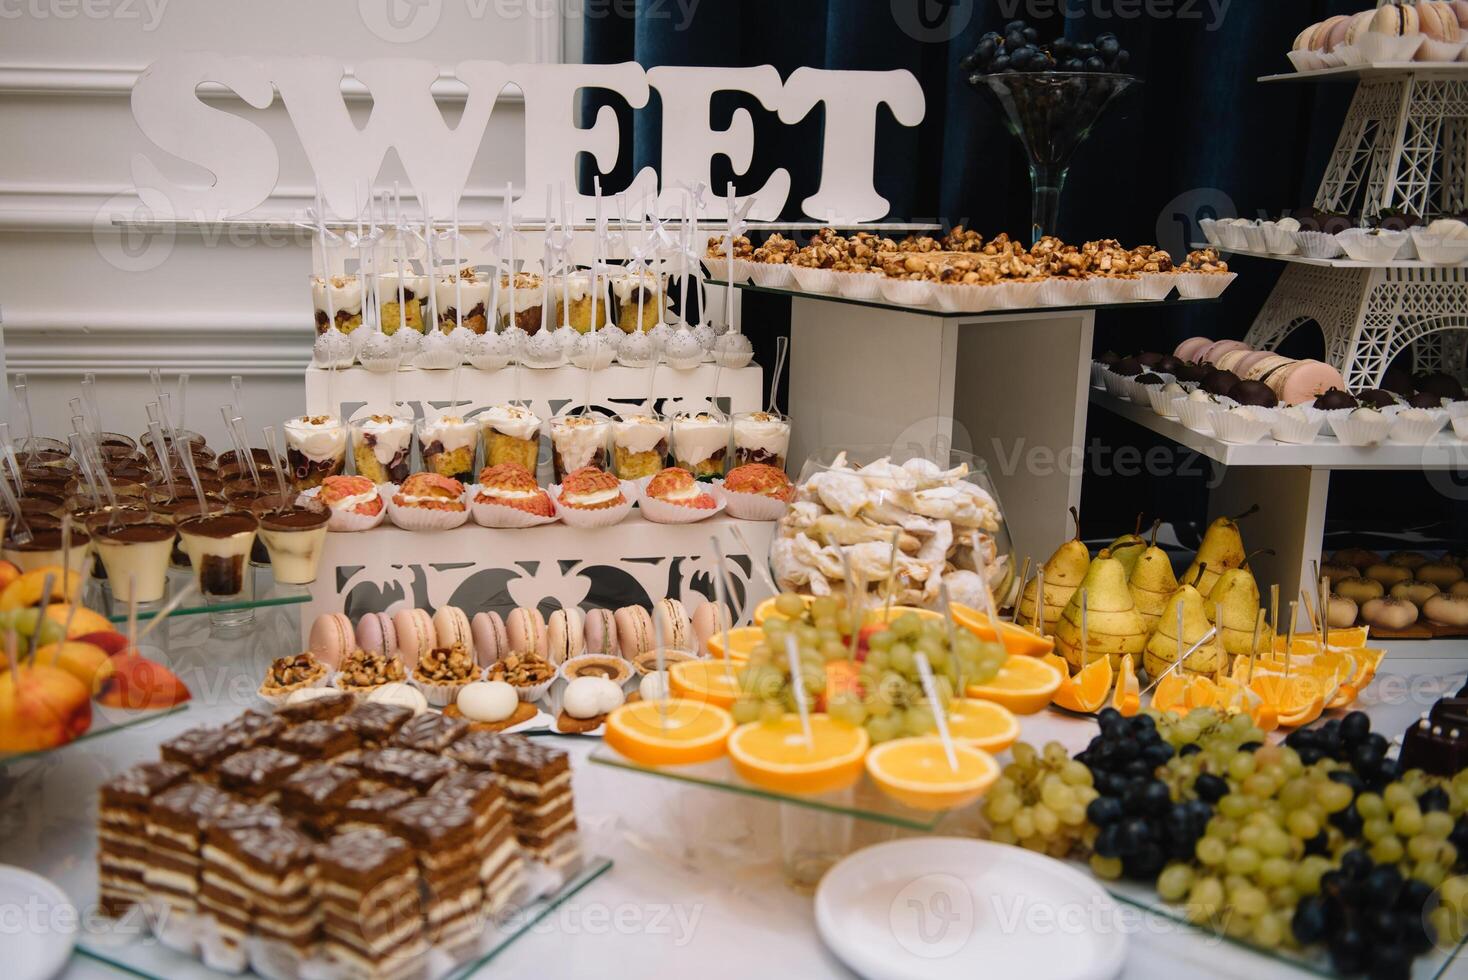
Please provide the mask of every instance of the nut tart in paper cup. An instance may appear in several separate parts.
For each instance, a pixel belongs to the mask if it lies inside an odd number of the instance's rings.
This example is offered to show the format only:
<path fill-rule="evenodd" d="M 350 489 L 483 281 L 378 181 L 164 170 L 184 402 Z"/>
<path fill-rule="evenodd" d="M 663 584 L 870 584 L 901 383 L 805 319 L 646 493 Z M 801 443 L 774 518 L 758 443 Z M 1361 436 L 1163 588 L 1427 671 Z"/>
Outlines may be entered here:
<path fill-rule="evenodd" d="M 756 285 L 764 288 L 779 289 L 788 289 L 793 285 L 794 279 L 791 268 L 788 264 L 780 263 L 761 263 L 755 262 L 750 270 L 752 278 Z"/>
<path fill-rule="evenodd" d="M 712 484 L 699 484 L 687 470 L 676 470 L 688 477 L 688 489 L 692 494 L 686 503 L 675 502 L 652 494 L 666 492 L 671 484 L 662 477 L 670 471 L 665 470 L 662 474 L 653 477 L 639 499 L 638 505 L 647 520 L 661 524 L 691 524 L 713 517 L 725 509 L 726 501 L 723 491 Z M 679 487 L 671 492 L 683 493 L 683 488 Z"/>
<path fill-rule="evenodd" d="M 450 681 L 437 681 L 420 677 L 415 666 L 409 677 L 409 684 L 421 691 L 431 706 L 442 708 L 455 702 L 460 691 L 469 684 L 480 679 L 481 671 L 476 671 L 475 675 L 462 680 Z"/>
<path fill-rule="evenodd" d="M 1136 292 L 1136 298 L 1145 301 L 1160 301 L 1166 299 L 1176 287 L 1179 274 L 1171 272 L 1157 272 L 1153 273 L 1141 273 Z"/>
<path fill-rule="evenodd" d="M 588 467 L 567 475 L 564 485 L 552 485 L 548 490 L 558 516 L 568 526 L 587 529 L 612 526 L 624 520 L 630 513 L 640 494 L 635 484 L 618 480 L 610 474 Z"/>
<path fill-rule="evenodd" d="M 993 286 L 998 292 L 994 308 L 1003 309 L 1038 308 L 1044 281 L 1034 282 L 1007 282 Z"/>
<path fill-rule="evenodd" d="M 380 526 L 387 517 L 387 504 L 385 493 L 392 484 L 375 485 L 363 477 L 337 477 L 327 477 L 322 485 L 302 492 L 296 501 L 311 506 L 318 504 L 326 506 L 330 515 L 327 526 L 328 531 L 349 533 L 369 530 Z M 374 498 L 377 503 L 376 513 L 368 514 L 360 513 L 359 508 L 372 505 Z"/>
<path fill-rule="evenodd" d="M 395 526 L 412 531 L 437 531 L 453 529 L 465 523 L 469 516 L 466 490 L 457 480 L 432 473 L 418 473 L 409 477 L 401 487 L 391 486 L 384 490 L 390 518 Z"/>
<path fill-rule="evenodd" d="M 296 691 L 311 688 L 330 687 L 335 673 L 308 653 L 293 657 L 281 658 L 273 662 L 264 681 L 257 688 L 257 696 L 273 707 L 279 707 L 285 704 L 290 695 Z M 311 676 L 299 681 L 280 683 L 274 676 L 277 666 L 284 661 L 293 661 L 300 657 L 309 657 L 314 666 Z"/>
<path fill-rule="evenodd" d="M 1178 273 L 1175 285 L 1183 299 L 1216 299 L 1237 279 L 1237 273 L 1230 272 L 1224 273 L 1219 272 L 1207 273 Z"/>
<path fill-rule="evenodd" d="M 1041 305 L 1049 307 L 1064 307 L 1084 305 L 1090 303 L 1093 294 L 1091 280 L 1067 277 L 1051 277 L 1042 282 L 1038 301 Z"/>
<path fill-rule="evenodd" d="M 732 263 L 735 284 L 741 284 L 750 282 L 752 278 L 752 269 L 756 264 L 752 260 L 735 258 Z M 728 274 L 729 264 L 727 260 L 719 259 L 706 259 L 714 278 L 719 278 L 719 273 Z"/>

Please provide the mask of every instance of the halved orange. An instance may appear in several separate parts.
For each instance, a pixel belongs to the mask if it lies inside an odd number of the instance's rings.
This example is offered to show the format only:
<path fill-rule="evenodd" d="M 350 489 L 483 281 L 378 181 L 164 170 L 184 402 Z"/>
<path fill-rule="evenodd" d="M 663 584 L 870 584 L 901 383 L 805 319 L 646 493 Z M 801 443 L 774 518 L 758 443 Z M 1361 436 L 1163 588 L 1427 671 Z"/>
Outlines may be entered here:
<path fill-rule="evenodd" d="M 737 666 L 747 663 L 752 650 L 764 641 L 764 631 L 760 626 L 733 627 L 728 633 L 730 645 L 729 660 Z M 706 642 L 713 660 L 722 660 L 724 655 L 724 632 L 716 632 Z"/>
<path fill-rule="evenodd" d="M 1049 704 L 1062 683 L 1062 672 L 1044 660 L 1025 656 L 1009 656 L 993 679 L 985 684 L 968 686 L 965 692 L 968 697 L 992 701 L 1002 705 L 1016 714 L 1023 715 L 1037 713 Z"/>
<path fill-rule="evenodd" d="M 728 740 L 728 750 L 735 770 L 753 785 L 776 792 L 800 794 L 817 794 L 837 791 L 852 786 L 861 776 L 864 757 L 871 743 L 865 728 L 846 725 L 818 712 L 810 716 L 811 740 L 807 742 L 798 714 L 787 714 L 776 723 L 753 722 L 736 728 Z"/>
<path fill-rule="evenodd" d="M 1140 686 L 1136 675 L 1132 654 L 1125 654 L 1121 659 L 1119 676 L 1111 700 L 1111 705 L 1124 716 L 1130 717 L 1140 713 Z"/>
<path fill-rule="evenodd" d="M 770 618 L 786 618 L 777 609 L 778 596 L 772 596 L 761 602 L 756 608 L 753 615 L 753 621 L 756 626 L 761 626 Z M 813 603 L 814 597 L 808 596 L 801 597 L 807 608 Z"/>
<path fill-rule="evenodd" d="M 1319 717 L 1322 711 L 1327 692 L 1319 679 L 1308 675 L 1294 674 L 1288 678 L 1271 672 L 1256 672 L 1250 687 L 1276 712 L 1279 726 L 1296 727 L 1309 723 Z"/>
<path fill-rule="evenodd" d="M 949 810 L 969 804 L 981 797 L 1000 775 L 1000 768 L 989 753 L 960 741 L 955 741 L 952 745 L 957 768 L 950 765 L 941 739 L 935 735 L 892 740 L 873 747 L 867 754 L 865 763 L 868 774 L 881 790 L 896 801 L 918 810 L 931 811 Z"/>
<path fill-rule="evenodd" d="M 671 693 L 676 697 L 706 702 L 725 708 L 731 707 L 741 694 L 737 673 L 732 664 L 726 667 L 722 660 L 698 660 L 677 661 L 669 667 L 668 677 Z"/>
<path fill-rule="evenodd" d="M 1054 652 L 1054 638 L 1039 635 L 1029 630 L 1001 620 L 999 632 L 1007 654 L 1040 657 Z M 953 604 L 951 608 L 954 621 L 983 640 L 994 641 L 996 634 L 988 614 L 960 604 Z"/>
<path fill-rule="evenodd" d="M 606 744 L 634 762 L 654 766 L 695 764 L 718 758 L 725 754 L 727 738 L 735 727 L 730 712 L 715 705 L 689 699 L 671 698 L 666 700 L 641 700 L 625 704 L 613 710 L 607 718 L 604 739 Z"/>
<path fill-rule="evenodd" d="M 1185 714 L 1190 710 L 1188 702 L 1189 685 L 1187 676 L 1175 670 L 1161 679 L 1153 690 L 1152 695 L 1151 706 L 1158 711 Z"/>
<path fill-rule="evenodd" d="M 942 614 L 932 610 L 911 606 L 895 605 L 888 609 L 879 607 L 866 611 L 863 617 L 864 626 L 881 625 L 892 622 L 905 614 L 910 613 L 924 620 L 943 620 Z"/>
<path fill-rule="evenodd" d="M 1352 628 L 1331 629 L 1327 638 L 1330 649 L 1357 649 L 1365 646 L 1369 638 L 1369 626 L 1357 626 Z M 1311 652 L 1320 650 L 1320 638 L 1318 634 L 1309 634 L 1301 636 L 1296 636 L 1293 649 L 1296 652 Z M 1272 645 L 1272 649 L 1282 654 L 1289 639 L 1284 636 L 1275 636 Z"/>
<path fill-rule="evenodd" d="M 1053 697 L 1053 703 L 1069 710 L 1084 713 L 1093 713 L 1102 709 L 1111 690 L 1113 678 L 1113 672 L 1109 657 L 1100 657 L 1085 667 L 1073 677 L 1062 676 L 1062 682 Z M 1065 671 L 1067 665 L 1064 659 L 1052 654 L 1044 658 L 1045 662 Z"/>
<path fill-rule="evenodd" d="M 991 753 L 1001 752 L 1010 747 L 1020 736 L 1020 726 L 1013 713 L 1001 705 L 990 701 L 965 698 L 956 698 L 949 701 L 946 721 L 951 737 Z"/>

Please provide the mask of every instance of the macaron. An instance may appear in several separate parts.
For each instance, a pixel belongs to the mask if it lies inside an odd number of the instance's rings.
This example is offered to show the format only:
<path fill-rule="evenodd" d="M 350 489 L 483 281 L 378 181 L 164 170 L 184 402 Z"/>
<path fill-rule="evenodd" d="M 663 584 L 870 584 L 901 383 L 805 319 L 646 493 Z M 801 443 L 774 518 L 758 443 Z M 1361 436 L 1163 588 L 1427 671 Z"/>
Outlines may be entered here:
<path fill-rule="evenodd" d="M 367 652 L 390 654 L 397 649 L 396 633 L 392 617 L 385 612 L 366 613 L 358 623 L 356 631 L 357 646 Z"/>
<path fill-rule="evenodd" d="M 471 631 L 476 659 L 481 666 L 490 666 L 510 651 L 510 644 L 506 627 L 503 618 L 496 612 L 490 611 L 475 614 L 471 621 Z"/>
<path fill-rule="evenodd" d="M 1200 353 L 1214 342 L 1209 338 L 1201 337 L 1193 337 L 1179 344 L 1174 352 L 1174 357 L 1180 360 L 1187 361 L 1194 361 Z"/>
<path fill-rule="evenodd" d="M 630 660 L 642 653 L 652 650 L 654 646 L 653 621 L 648 611 L 639 606 L 628 606 L 620 609 L 614 614 L 621 657 Z"/>
<path fill-rule="evenodd" d="M 344 656 L 355 648 L 355 635 L 350 619 L 342 613 L 322 614 L 313 622 L 308 639 L 308 648 L 317 659 L 331 669 L 336 669 Z"/>
<path fill-rule="evenodd" d="M 664 649 L 669 649 L 692 652 L 695 648 L 695 640 L 690 619 L 681 601 L 673 598 L 664 598 L 655 604 L 653 614 L 656 630 L 660 630 Z"/>
<path fill-rule="evenodd" d="M 1270 358 L 1278 356 L 1272 351 L 1252 351 L 1243 354 L 1237 360 L 1234 367 L 1228 368 L 1242 379 L 1247 379 L 1248 375 L 1252 368 Z"/>
<path fill-rule="evenodd" d="M 1293 359 L 1270 351 L 1267 356 L 1251 364 L 1247 369 L 1245 374 L 1239 376 L 1245 380 L 1266 381 L 1275 372 L 1294 363 Z"/>
<path fill-rule="evenodd" d="M 1218 369 L 1239 374 L 1238 365 L 1246 358 L 1254 355 L 1258 352 L 1247 350 L 1232 350 L 1220 356 L 1216 363 Z"/>
<path fill-rule="evenodd" d="M 538 609 L 531 607 L 519 607 L 511 612 L 506 622 L 507 632 L 511 650 L 518 653 L 532 653 L 545 658 L 547 650 L 546 621 Z"/>
<path fill-rule="evenodd" d="M 1309 401 L 1333 387 L 1346 391 L 1344 379 L 1337 369 L 1320 361 L 1307 360 L 1299 362 L 1283 381 L 1277 394 L 1280 401 L 1288 405 L 1294 405 Z"/>
<path fill-rule="evenodd" d="M 394 616 L 394 626 L 396 633 L 400 659 L 407 670 L 411 671 L 416 665 L 421 654 L 432 649 L 437 638 L 432 618 L 424 609 L 403 609 Z"/>
<path fill-rule="evenodd" d="M 469 618 L 461 609 L 451 606 L 444 606 L 435 611 L 432 618 L 437 646 L 441 648 L 450 648 L 456 645 L 464 647 L 466 651 L 472 655 L 474 651 L 471 628 Z"/>
<path fill-rule="evenodd" d="M 1199 359 L 1207 363 L 1217 365 L 1219 359 L 1225 354 L 1235 351 L 1248 351 L 1252 349 L 1242 342 L 1235 340 L 1222 340 L 1212 344 L 1202 352 Z"/>
<path fill-rule="evenodd" d="M 585 639 L 585 649 L 587 653 L 616 656 L 619 650 L 618 637 L 618 630 L 614 614 L 611 610 L 598 608 L 585 613 L 584 635 Z"/>
<path fill-rule="evenodd" d="M 692 624 L 697 644 L 697 652 L 705 656 L 709 656 L 708 642 L 711 637 L 722 632 L 726 629 L 732 627 L 732 617 L 726 604 L 710 601 L 698 606 L 692 617 Z"/>
<path fill-rule="evenodd" d="M 547 655 L 550 663 L 558 665 L 571 658 L 581 655 L 585 650 L 584 627 L 582 614 L 577 607 L 556 609 L 549 618 L 546 632 L 547 640 Z"/>

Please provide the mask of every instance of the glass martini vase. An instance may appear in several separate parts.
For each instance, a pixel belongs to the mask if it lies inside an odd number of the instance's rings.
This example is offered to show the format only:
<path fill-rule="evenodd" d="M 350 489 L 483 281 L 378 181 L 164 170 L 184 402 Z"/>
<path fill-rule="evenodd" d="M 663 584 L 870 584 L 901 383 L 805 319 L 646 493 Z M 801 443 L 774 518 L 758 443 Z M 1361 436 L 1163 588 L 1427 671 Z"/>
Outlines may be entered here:
<path fill-rule="evenodd" d="M 1007 127 L 1020 141 L 1028 157 L 1032 184 L 1032 242 L 1056 231 L 1061 194 L 1074 150 L 1088 137 L 1093 126 L 1114 99 L 1140 81 L 1135 76 L 1101 73 L 1037 72 L 1009 72 L 998 74 L 975 74 L 968 80 L 975 89 L 991 92 L 1003 110 Z"/>

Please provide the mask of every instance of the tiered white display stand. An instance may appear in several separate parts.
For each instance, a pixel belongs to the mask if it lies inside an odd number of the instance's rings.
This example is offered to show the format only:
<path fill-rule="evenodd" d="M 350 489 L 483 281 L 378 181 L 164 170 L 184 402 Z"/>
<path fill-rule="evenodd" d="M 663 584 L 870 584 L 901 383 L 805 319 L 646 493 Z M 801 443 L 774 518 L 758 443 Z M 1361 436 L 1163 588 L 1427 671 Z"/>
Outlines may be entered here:
<path fill-rule="evenodd" d="M 743 614 L 769 593 L 753 562 L 766 562 L 774 523 L 737 521 L 722 515 L 690 525 L 671 526 L 647 523 L 636 509 L 626 521 L 606 529 L 578 530 L 559 524 L 516 530 L 487 529 L 473 523 L 445 532 L 407 532 L 387 524 L 367 532 L 329 534 L 321 569 L 301 618 L 304 631 L 319 614 L 344 611 L 355 620 L 365 612 L 457 605 L 467 609 L 497 609 L 503 614 L 518 605 L 614 606 L 680 596 L 691 611 L 714 593 L 711 536 L 718 535 L 734 580 L 731 604 Z M 580 406 L 588 396 L 594 409 L 611 415 L 643 405 L 649 389 L 650 371 L 615 365 L 589 374 L 572 366 L 546 370 L 523 369 L 517 383 L 513 368 L 492 372 L 461 368 L 458 395 L 462 413 L 471 418 L 490 406 L 519 396 L 543 419 Z M 309 414 L 335 410 L 347 419 L 367 405 L 385 411 L 391 383 L 401 411 L 422 418 L 450 406 L 451 372 L 404 369 L 393 379 L 358 367 L 331 372 L 313 366 L 306 371 L 306 403 Z M 761 409 L 764 375 L 759 365 L 720 371 L 711 363 L 688 372 L 660 366 L 655 379 L 658 406 L 665 411 L 706 405 L 718 384 L 720 406 L 731 413 Z M 540 458 L 540 483 L 551 483 L 548 425 Z M 750 547 L 747 551 L 729 529 L 737 523 Z"/>

